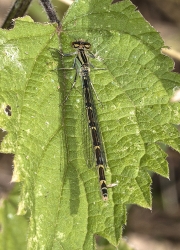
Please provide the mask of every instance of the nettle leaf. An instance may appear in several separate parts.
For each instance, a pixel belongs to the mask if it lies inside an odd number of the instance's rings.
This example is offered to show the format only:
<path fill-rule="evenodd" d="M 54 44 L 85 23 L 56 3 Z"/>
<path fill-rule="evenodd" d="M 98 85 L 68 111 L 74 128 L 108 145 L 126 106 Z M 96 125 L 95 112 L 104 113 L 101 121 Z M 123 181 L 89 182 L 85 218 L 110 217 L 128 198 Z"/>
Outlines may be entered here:
<path fill-rule="evenodd" d="M 97 54 L 101 60 L 91 59 L 94 68 L 102 68 L 106 70 L 96 70 L 92 68 L 90 74 L 92 83 L 100 102 L 95 99 L 98 120 L 108 165 L 106 173 L 107 183 L 118 183 L 116 187 L 108 190 L 109 198 L 108 202 L 103 202 L 100 193 L 96 167 L 88 168 L 84 141 L 88 138 L 85 111 L 82 94 L 82 85 L 79 77 L 75 87 L 71 89 L 75 74 L 75 70 L 61 70 L 72 66 L 73 58 L 63 58 L 63 63 L 57 51 L 59 43 L 55 26 L 34 23 L 26 18 L 17 20 L 14 29 L 9 31 L 1 30 L 1 114 L 1 127 L 9 133 L 2 142 L 2 152 L 15 154 L 14 163 L 15 167 L 13 180 L 22 181 L 22 191 L 19 213 L 24 213 L 27 209 L 31 211 L 28 246 L 32 249 L 70 249 L 94 249 L 94 235 L 98 234 L 108 239 L 112 244 L 117 245 L 121 234 L 122 227 L 126 221 L 126 204 L 138 204 L 146 208 L 151 208 L 151 198 L 150 189 L 151 179 L 149 173 L 153 171 L 168 178 L 168 170 L 165 153 L 161 149 L 158 143 L 164 143 L 179 151 L 179 134 L 175 126 L 179 121 L 179 105 L 170 103 L 169 99 L 173 93 L 173 88 L 179 84 L 180 78 L 178 74 L 172 73 L 173 63 L 169 58 L 161 54 L 163 42 L 160 36 L 142 17 L 129 0 L 112 5 L 109 0 L 76 1 L 70 8 L 63 21 L 63 26 L 60 36 L 60 46 L 64 53 L 74 52 L 70 44 L 77 39 L 84 39 L 92 44 L 92 52 Z M 9 106 L 12 114 L 8 116 Z"/>

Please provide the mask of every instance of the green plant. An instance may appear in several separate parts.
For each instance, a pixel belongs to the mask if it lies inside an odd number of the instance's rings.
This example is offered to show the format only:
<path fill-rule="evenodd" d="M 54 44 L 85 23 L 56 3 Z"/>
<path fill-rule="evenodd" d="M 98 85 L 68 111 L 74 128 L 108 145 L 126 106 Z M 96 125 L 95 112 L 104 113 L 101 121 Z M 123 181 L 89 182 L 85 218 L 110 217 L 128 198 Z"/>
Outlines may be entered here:
<path fill-rule="evenodd" d="M 107 69 L 102 71 L 91 70 L 91 79 L 102 106 L 95 100 L 99 125 L 103 140 L 108 163 L 106 174 L 108 183 L 118 183 L 116 187 L 109 189 L 109 200 L 106 204 L 101 200 L 95 167 L 88 169 L 84 149 L 85 145 L 82 118 L 83 103 L 81 92 L 82 87 L 79 80 L 68 96 L 73 83 L 74 71 L 65 72 L 59 68 L 72 66 L 73 58 L 65 59 L 62 64 L 61 57 L 57 51 L 59 44 L 56 24 L 37 24 L 27 17 L 16 20 L 15 28 L 9 31 L 1 30 L 1 74 L 0 78 L 1 96 L 1 110 L 0 123 L 2 128 L 8 132 L 2 143 L 2 152 L 15 154 L 14 163 L 15 167 L 13 179 L 22 182 L 21 199 L 19 207 L 19 213 L 24 214 L 28 208 L 31 212 L 28 237 L 28 249 L 93 249 L 93 235 L 98 234 L 108 239 L 113 245 L 117 246 L 122 232 L 122 227 L 126 222 L 126 204 L 138 204 L 146 208 L 151 208 L 150 179 L 149 170 L 168 177 L 168 167 L 165 159 L 166 155 L 157 144 L 161 142 L 179 150 L 179 134 L 175 126 L 179 121 L 179 105 L 170 103 L 169 99 L 173 93 L 173 89 L 179 82 L 179 75 L 172 73 L 173 63 L 170 59 L 160 53 L 163 43 L 159 35 L 142 17 L 128 0 L 110 6 L 110 0 L 101 1 L 97 0 L 87 1 L 76 1 L 63 19 L 60 35 L 60 46 L 63 52 L 73 52 L 69 44 L 76 39 L 88 40 L 92 45 L 92 51 L 97 53 L 102 60 L 98 61 L 91 59 L 92 64 L 96 67 Z M 12 115 L 8 116 L 6 110 L 7 105 L 11 106 Z"/>

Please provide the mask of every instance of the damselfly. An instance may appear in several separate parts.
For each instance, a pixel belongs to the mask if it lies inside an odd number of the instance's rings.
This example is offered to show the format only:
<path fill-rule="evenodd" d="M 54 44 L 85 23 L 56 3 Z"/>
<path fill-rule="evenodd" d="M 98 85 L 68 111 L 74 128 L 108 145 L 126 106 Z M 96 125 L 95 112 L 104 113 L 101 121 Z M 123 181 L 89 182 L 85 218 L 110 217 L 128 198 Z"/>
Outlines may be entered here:
<path fill-rule="evenodd" d="M 92 82 L 91 84 L 89 73 L 90 75 L 90 64 L 88 58 L 89 56 L 95 58 L 93 54 L 88 51 L 92 45 L 88 42 L 84 42 L 86 41 L 79 40 L 72 43 L 73 49 L 74 47 L 77 51 L 76 52 L 76 56 L 74 60 L 74 65 L 72 67 L 76 69 L 76 73 L 73 85 L 74 86 L 76 82 L 77 76 L 78 74 L 81 78 L 82 84 L 85 102 L 86 113 L 87 113 L 88 124 L 91 131 L 91 135 L 96 161 L 97 171 L 98 169 L 99 181 L 103 200 L 106 201 L 108 200 L 108 195 L 105 174 L 105 159 L 104 159 L 102 143 L 101 138 L 99 133 L 97 117 L 95 111 L 93 99 L 92 88 Z M 72 54 L 66 54 L 63 56 L 68 56 Z"/>

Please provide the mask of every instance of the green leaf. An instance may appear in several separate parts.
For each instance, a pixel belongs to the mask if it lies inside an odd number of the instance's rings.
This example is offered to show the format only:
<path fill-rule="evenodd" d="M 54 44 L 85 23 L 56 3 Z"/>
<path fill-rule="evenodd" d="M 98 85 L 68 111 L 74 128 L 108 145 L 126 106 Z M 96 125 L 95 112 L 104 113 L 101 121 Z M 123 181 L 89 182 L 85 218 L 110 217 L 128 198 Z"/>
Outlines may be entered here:
<path fill-rule="evenodd" d="M 109 244 L 108 241 L 103 238 L 98 236 L 96 240 L 97 244 L 97 248 L 95 249 L 100 250 L 134 250 L 134 248 L 131 248 L 126 241 L 127 240 L 122 238 L 119 242 L 118 245 L 119 246 L 114 246 Z"/>
<path fill-rule="evenodd" d="M 108 190 L 109 196 L 109 201 L 105 203 L 101 199 L 96 168 L 88 169 L 87 160 L 84 156 L 84 129 L 81 121 L 87 117 L 82 116 L 83 107 L 82 88 L 79 78 L 75 88 L 71 90 L 75 71 L 56 70 L 57 68 L 72 67 L 73 58 L 64 58 L 63 63 L 59 60 L 60 56 L 54 49 L 58 49 L 58 40 L 56 29 L 53 25 L 45 25 L 18 20 L 13 30 L 7 31 L 1 30 L 1 92 L 0 96 L 1 104 L 1 112 L 0 123 L 3 129 L 9 132 L 3 141 L 2 151 L 14 153 L 15 157 L 14 161 L 15 167 L 13 179 L 22 181 L 23 185 L 19 210 L 22 214 L 29 208 L 31 212 L 29 231 L 28 249 L 70 249 L 93 249 L 93 236 L 98 234 L 108 239 L 113 245 L 117 245 L 121 234 L 122 225 L 126 223 L 126 205 L 134 203 L 147 208 L 151 207 L 150 180 L 149 171 L 153 171 L 168 178 L 168 167 L 165 159 L 166 155 L 159 146 L 160 141 L 179 150 L 179 134 L 174 125 L 179 122 L 179 105 L 168 102 L 173 90 L 180 80 L 178 75 L 170 72 L 173 67 L 172 61 L 160 53 L 163 42 L 159 35 L 142 17 L 128 0 L 111 5 L 109 0 L 93 0 L 85 1 L 79 0 L 72 5 L 63 21 L 63 27 L 60 37 L 60 45 L 64 53 L 73 52 L 69 44 L 76 39 L 83 39 L 89 41 L 92 45 L 92 52 L 97 53 L 101 61 L 91 59 L 91 63 L 98 68 L 105 68 L 106 70 L 91 70 L 91 81 L 102 104 L 95 100 L 99 124 L 107 159 L 108 167 L 106 173 L 107 183 L 118 183 L 116 187 Z M 8 117 L 5 111 L 7 105 L 11 106 L 12 115 Z"/>
<path fill-rule="evenodd" d="M 3 250 L 9 249 L 7 250 L 15 249 L 22 250 L 26 249 L 27 244 L 26 239 L 26 235 L 28 224 L 27 218 L 24 216 L 18 216 L 17 213 L 19 198 L 19 185 L 15 185 L 15 186 L 12 192 L 5 198 L 1 204 L 0 213 L 1 230 L 0 239 L 0 249 Z"/>

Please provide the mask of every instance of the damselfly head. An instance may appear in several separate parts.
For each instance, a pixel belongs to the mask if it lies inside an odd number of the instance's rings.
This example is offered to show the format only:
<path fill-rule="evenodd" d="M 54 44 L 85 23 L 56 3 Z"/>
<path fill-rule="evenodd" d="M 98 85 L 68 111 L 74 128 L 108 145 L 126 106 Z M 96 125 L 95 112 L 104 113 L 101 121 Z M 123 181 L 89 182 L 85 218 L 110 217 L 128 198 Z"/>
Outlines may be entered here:
<path fill-rule="evenodd" d="M 72 46 L 76 49 L 90 49 L 91 45 L 89 42 L 86 42 L 82 40 L 80 40 L 78 41 L 72 42 Z"/>

